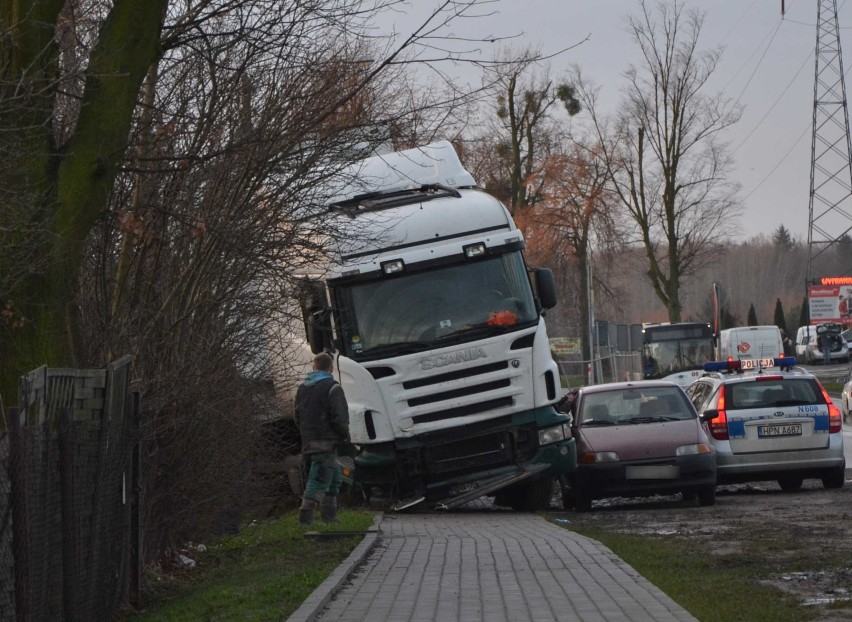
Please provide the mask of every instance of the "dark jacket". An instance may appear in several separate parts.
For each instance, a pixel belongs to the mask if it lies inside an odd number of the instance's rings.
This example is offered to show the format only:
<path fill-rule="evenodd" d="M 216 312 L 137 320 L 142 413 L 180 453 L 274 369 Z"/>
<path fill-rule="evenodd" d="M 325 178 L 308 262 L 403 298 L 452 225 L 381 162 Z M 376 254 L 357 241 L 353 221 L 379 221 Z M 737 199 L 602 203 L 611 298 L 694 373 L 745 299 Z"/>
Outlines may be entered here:
<path fill-rule="evenodd" d="M 311 371 L 297 390 L 295 401 L 295 419 L 302 441 L 302 453 L 308 454 L 332 451 L 338 445 L 350 442 L 348 407 L 343 390 L 328 372 Z"/>

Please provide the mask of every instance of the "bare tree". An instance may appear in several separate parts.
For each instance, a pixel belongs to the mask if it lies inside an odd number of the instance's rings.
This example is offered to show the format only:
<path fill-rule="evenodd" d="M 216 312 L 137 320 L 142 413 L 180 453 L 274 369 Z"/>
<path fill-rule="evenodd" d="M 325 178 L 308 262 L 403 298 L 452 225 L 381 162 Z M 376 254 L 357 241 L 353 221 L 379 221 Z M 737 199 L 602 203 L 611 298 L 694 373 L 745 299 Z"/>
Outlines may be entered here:
<path fill-rule="evenodd" d="M 704 17 L 696 11 L 685 11 L 680 3 L 658 3 L 654 11 L 642 0 L 640 16 L 629 18 L 629 30 L 638 49 L 641 64 L 629 66 L 623 103 L 613 122 L 609 124 L 595 113 L 597 91 L 576 75 L 584 106 L 590 110 L 602 144 L 608 146 L 605 153 L 614 190 L 637 228 L 635 242 L 642 244 L 647 260 L 647 275 L 656 295 L 666 307 L 670 322 L 682 320 L 681 286 L 683 278 L 701 266 L 715 247 L 736 231 L 735 218 L 738 214 L 737 186 L 729 177 L 732 161 L 720 134 L 741 118 L 738 105 L 718 94 L 707 94 L 709 80 L 715 70 L 720 50 L 699 51 L 699 38 Z"/>
<path fill-rule="evenodd" d="M 440 54 L 443 26 L 490 1 L 441 2 L 425 29 L 391 47 L 377 50 L 366 35 L 369 18 L 398 1 L 164 0 L 130 3 L 83 0 L 52 2 L 13 0 L 14 10 L 1 10 L 0 151 L 7 159 L 0 189 L 0 394 L 11 397 L 19 374 L 41 364 L 101 366 L 113 353 L 131 353 L 143 398 L 149 555 L 222 526 L 246 500 L 263 422 L 281 414 L 270 378 L 276 369 L 290 369 L 296 318 L 285 312 L 300 284 L 299 274 L 329 253 L 329 239 L 358 232 L 335 230 L 327 215 L 325 182 L 351 157 L 386 137 L 373 131 L 384 119 L 409 139 L 431 134 L 452 115 L 448 105 L 466 101 L 466 94 L 448 88 L 435 99 L 398 86 L 411 63 L 458 59 L 457 53 Z M 427 49 L 441 58 L 419 57 Z"/>
<path fill-rule="evenodd" d="M 559 82 L 552 76 L 549 67 L 541 64 L 541 54 L 534 50 L 526 49 L 520 52 L 506 50 L 497 58 L 497 62 L 487 70 L 488 92 L 495 100 L 496 128 L 488 128 L 488 133 L 496 136 L 496 140 L 492 139 L 491 152 L 487 159 L 491 164 L 483 171 L 487 176 L 479 182 L 506 202 L 510 211 L 523 228 L 527 208 L 536 204 L 541 199 L 541 188 L 535 182 L 543 179 L 540 174 L 551 143 L 557 143 L 552 138 L 558 122 L 553 115 L 562 107 L 570 116 L 579 112 L 579 103 L 570 84 Z"/>
<path fill-rule="evenodd" d="M 532 260 L 552 264 L 568 259 L 576 273 L 577 287 L 570 297 L 578 316 L 577 333 L 581 335 L 584 353 L 589 353 L 589 295 L 592 284 L 589 280 L 592 249 L 596 246 L 603 250 L 617 245 L 621 235 L 614 217 L 615 198 L 608 187 L 609 175 L 600 147 L 582 146 L 565 138 L 564 143 L 569 146 L 565 152 L 551 154 L 545 161 L 541 175 L 536 184 L 542 190 L 539 202 L 531 208 L 530 228 L 532 242 L 529 255 Z M 597 276 L 599 288 L 604 291 L 608 289 L 603 279 Z"/>

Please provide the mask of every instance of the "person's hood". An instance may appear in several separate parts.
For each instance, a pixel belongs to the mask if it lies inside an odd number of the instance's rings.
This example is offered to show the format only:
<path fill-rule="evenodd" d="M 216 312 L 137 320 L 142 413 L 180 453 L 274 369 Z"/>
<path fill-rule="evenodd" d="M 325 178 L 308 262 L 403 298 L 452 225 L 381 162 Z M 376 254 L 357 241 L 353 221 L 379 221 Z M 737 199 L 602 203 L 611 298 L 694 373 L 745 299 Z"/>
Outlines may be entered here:
<path fill-rule="evenodd" d="M 307 374 L 303 383 L 306 386 L 311 386 L 316 384 L 323 380 L 328 379 L 334 378 L 330 372 L 313 370 Z"/>

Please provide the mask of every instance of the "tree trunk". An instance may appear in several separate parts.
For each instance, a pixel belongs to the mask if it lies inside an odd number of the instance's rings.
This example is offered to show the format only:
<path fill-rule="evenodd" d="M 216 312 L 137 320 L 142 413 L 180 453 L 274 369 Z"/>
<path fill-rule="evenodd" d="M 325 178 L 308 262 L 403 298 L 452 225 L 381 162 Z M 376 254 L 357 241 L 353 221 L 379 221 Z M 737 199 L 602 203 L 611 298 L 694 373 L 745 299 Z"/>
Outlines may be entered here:
<path fill-rule="evenodd" d="M 11 74 L 6 85 L 23 84 L 32 101 L 4 114 L 5 143 L 0 152 L 15 153 L 15 142 L 25 142 L 24 155 L 14 164 L 27 173 L 22 181 L 31 216 L 44 224 L 43 240 L 30 273 L 7 291 L 17 321 L 0 325 L 0 391 L 4 404 L 15 404 L 18 377 L 30 369 L 44 364 L 58 366 L 74 363 L 74 291 L 88 235 L 105 210 L 125 150 L 140 87 L 150 64 L 160 56 L 160 30 L 167 0 L 114 3 L 98 34 L 98 41 L 89 58 L 83 100 L 72 137 L 61 148 L 54 144 L 51 121 L 58 84 L 58 59 L 53 36 L 63 2 L 59 0 L 20 0 L 13 3 L 13 11 L 0 14 L 12 28 Z M 0 224 L 21 227 L 26 223 L 6 223 L 4 217 Z M 4 86 L 7 95 L 12 86 Z"/>

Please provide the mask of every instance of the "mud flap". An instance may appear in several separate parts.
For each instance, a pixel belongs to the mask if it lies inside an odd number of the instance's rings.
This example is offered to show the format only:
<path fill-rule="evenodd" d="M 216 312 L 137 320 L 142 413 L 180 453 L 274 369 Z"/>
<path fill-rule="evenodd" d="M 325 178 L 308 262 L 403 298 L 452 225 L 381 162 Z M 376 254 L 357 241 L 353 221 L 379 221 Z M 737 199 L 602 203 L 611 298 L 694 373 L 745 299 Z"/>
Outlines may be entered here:
<path fill-rule="evenodd" d="M 548 469 L 552 465 L 539 463 L 517 468 L 512 472 L 496 477 L 471 483 L 472 489 L 459 495 L 437 502 L 434 507 L 439 510 L 447 510 L 464 504 L 508 486 L 529 478 Z"/>

